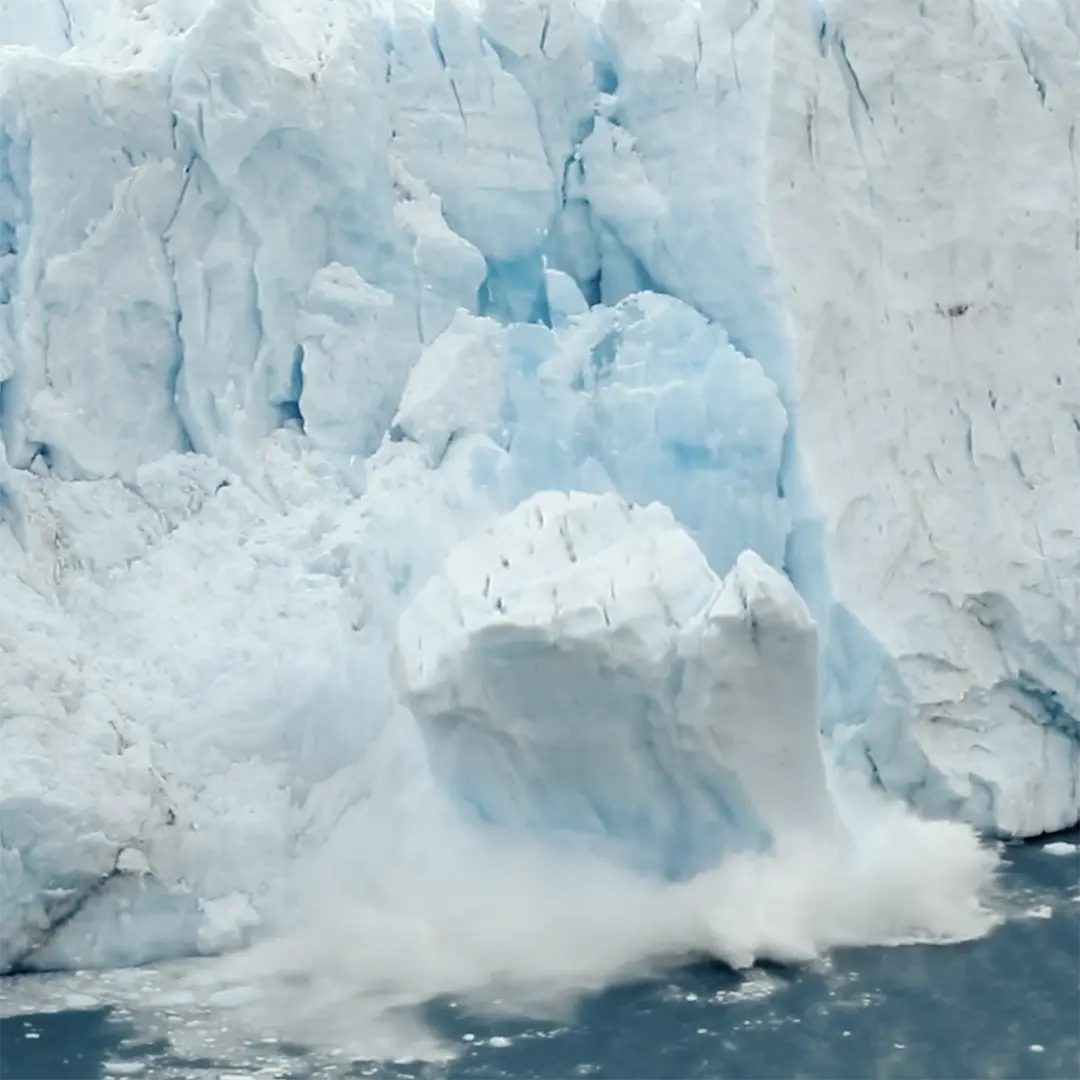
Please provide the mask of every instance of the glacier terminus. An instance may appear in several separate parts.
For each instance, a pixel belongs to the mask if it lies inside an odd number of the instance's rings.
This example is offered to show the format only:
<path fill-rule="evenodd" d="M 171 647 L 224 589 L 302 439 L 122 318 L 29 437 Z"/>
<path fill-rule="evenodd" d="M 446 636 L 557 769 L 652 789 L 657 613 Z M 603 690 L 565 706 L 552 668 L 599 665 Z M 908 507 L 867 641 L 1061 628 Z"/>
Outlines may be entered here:
<path fill-rule="evenodd" d="M 994 868 L 984 837 L 1032 837 L 1080 820 L 1080 6 L 1066 0 L 0 0 L 0 969 L 14 972 L 118 965 L 268 946 L 329 894 L 349 899 L 352 934 L 431 958 L 416 995 L 467 990 L 502 972 L 499 943 L 478 937 L 486 896 L 507 890 L 551 914 L 504 926 L 539 935 L 536 979 L 588 982 L 645 956 L 710 951 L 731 963 L 812 957 L 829 946 L 962 937 L 991 917 L 978 899 Z M 622 936 L 573 891 L 622 904 Z M 921 891 L 914 876 L 937 859 L 954 877 Z"/>

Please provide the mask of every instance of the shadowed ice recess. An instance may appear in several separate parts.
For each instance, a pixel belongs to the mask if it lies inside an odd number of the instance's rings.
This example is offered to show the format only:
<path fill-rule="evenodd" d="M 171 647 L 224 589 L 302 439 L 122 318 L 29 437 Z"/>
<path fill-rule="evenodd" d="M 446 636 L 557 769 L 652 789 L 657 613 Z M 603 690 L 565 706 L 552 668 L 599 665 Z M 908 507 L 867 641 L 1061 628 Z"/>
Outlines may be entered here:
<path fill-rule="evenodd" d="M 4 971 L 113 966 L 203 954 L 206 978 L 257 1028 L 288 1029 L 366 1054 L 439 1051 L 399 1010 L 445 994 L 532 1010 L 636 972 L 704 955 L 732 964 L 808 960 L 836 945 L 961 940 L 990 929 L 996 854 L 974 831 L 1029 837 L 1079 818 L 1080 367 L 1076 366 L 1078 22 L 1068 0 L 915 3 L 619 0 L 3 0 L 0 4 L 0 954 Z"/>

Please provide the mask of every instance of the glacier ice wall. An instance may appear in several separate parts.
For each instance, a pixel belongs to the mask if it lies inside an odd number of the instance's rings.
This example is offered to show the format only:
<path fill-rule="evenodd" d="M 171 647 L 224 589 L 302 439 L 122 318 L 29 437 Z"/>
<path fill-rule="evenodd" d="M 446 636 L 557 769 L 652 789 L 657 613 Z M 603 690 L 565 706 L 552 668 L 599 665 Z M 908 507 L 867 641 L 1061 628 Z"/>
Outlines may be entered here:
<path fill-rule="evenodd" d="M 1080 279 L 1077 136 L 1080 48 L 1076 0 L 746 2 L 447 0 L 416 4 L 349 0 L 4 0 L 0 7 L 0 533 L 5 957 L 27 955 L 63 925 L 62 957 L 110 955 L 86 912 L 114 890 L 139 895 L 163 881 L 197 948 L 209 904 L 252 895 L 354 800 L 382 784 L 369 762 L 422 759 L 419 741 L 397 724 L 385 659 L 397 613 L 440 567 L 449 547 L 540 489 L 574 489 L 667 503 L 721 576 L 747 546 L 793 579 L 823 631 L 822 717 L 833 756 L 926 811 L 1024 835 L 1075 822 L 1080 804 L 1078 589 L 1080 578 Z"/>
<path fill-rule="evenodd" d="M 822 5 L 815 61 L 802 62 L 814 45 L 791 24 L 776 24 L 791 76 L 774 82 L 771 122 L 786 151 L 772 156 L 772 237 L 791 325 L 801 458 L 823 529 L 832 598 L 833 696 L 827 710 L 850 757 L 862 757 L 885 785 L 927 808 L 1025 835 L 1075 822 L 1080 798 L 1077 775 L 1080 476 L 1080 148 L 1080 7 L 1065 3 L 945 5 Z"/>

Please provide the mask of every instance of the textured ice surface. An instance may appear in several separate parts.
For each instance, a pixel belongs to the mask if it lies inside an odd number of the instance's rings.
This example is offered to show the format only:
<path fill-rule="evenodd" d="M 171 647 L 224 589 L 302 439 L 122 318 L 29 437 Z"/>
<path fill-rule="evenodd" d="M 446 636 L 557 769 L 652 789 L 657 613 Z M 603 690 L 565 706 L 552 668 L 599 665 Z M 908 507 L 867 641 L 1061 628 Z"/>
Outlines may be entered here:
<path fill-rule="evenodd" d="M 636 506 L 613 495 L 544 492 L 451 550 L 443 569 L 414 599 L 398 623 L 396 666 L 400 698 L 422 726 L 434 774 L 489 822 L 535 830 L 566 830 L 622 845 L 633 860 L 681 877 L 715 864 L 725 853 L 771 845 L 776 831 L 827 834 L 832 826 L 832 807 L 821 758 L 816 711 L 817 635 L 807 610 L 788 580 L 749 551 L 743 554 L 722 584 L 667 507 Z"/>
<path fill-rule="evenodd" d="M 833 605 L 830 658 L 834 691 L 825 708 L 848 760 L 865 759 L 885 785 L 934 813 L 955 814 L 1025 835 L 1076 821 L 1080 799 L 1077 750 L 1080 587 L 1080 192 L 1075 121 L 1080 114 L 1080 9 L 1074 0 L 1027 3 L 930 4 L 920 16 L 907 4 L 824 4 L 816 43 L 788 19 L 775 22 L 787 77 L 774 83 L 769 134 L 786 149 L 770 156 L 772 245 L 791 324 L 791 382 L 798 399 L 798 443 L 808 485 L 820 514 Z"/>
<path fill-rule="evenodd" d="M 235 943 L 287 903 L 275 886 L 296 856 L 339 838 L 351 808 L 429 798 L 424 746 L 414 721 L 396 705 L 387 667 L 397 617 L 455 546 L 541 490 L 575 490 L 667 505 L 720 579 L 746 548 L 792 579 L 822 636 L 820 713 L 831 757 L 926 811 L 1024 835 L 1074 823 L 1080 802 L 1078 639 L 1080 412 L 1077 116 L 1080 17 L 1075 0 L 744 2 L 453 0 L 0 0 L 0 730 L 3 963 L 102 963 Z"/>

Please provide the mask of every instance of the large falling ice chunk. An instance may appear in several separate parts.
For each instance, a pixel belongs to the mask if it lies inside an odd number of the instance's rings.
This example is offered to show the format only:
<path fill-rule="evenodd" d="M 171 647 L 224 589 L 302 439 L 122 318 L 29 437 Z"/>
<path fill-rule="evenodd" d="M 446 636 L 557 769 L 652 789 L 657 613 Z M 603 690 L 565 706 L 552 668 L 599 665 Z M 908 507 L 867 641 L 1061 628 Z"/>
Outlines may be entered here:
<path fill-rule="evenodd" d="M 583 834 L 613 843 L 636 864 L 678 878 L 706 867 L 731 850 L 768 847 L 779 834 L 796 828 L 831 829 L 834 823 L 817 738 L 815 625 L 791 584 L 751 552 L 744 552 L 726 579 L 719 581 L 692 540 L 663 505 L 636 506 L 613 496 L 543 491 L 455 548 L 440 573 L 423 588 L 399 621 L 395 675 L 399 694 L 421 725 L 436 776 L 485 820 L 506 826 Z"/>

